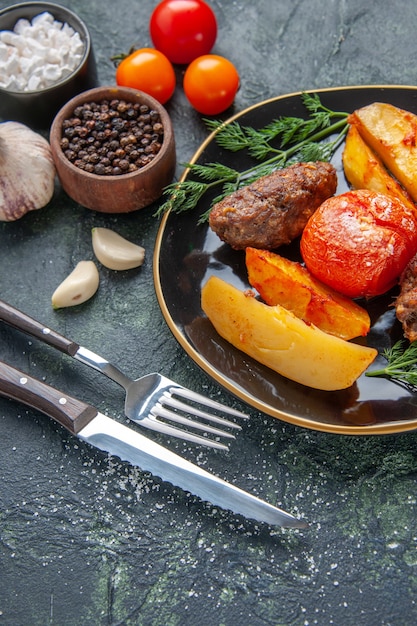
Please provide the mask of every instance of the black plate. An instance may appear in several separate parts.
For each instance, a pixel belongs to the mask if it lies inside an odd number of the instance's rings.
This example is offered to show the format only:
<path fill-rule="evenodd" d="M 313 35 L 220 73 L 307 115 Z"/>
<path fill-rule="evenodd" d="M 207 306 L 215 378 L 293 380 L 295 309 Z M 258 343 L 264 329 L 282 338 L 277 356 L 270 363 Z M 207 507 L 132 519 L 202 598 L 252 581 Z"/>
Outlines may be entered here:
<path fill-rule="evenodd" d="M 258 363 L 220 338 L 201 310 L 200 299 L 202 286 L 211 275 L 216 275 L 242 289 L 249 288 L 243 252 L 234 251 L 226 245 L 205 225 L 198 225 L 199 215 L 209 208 L 210 198 L 203 198 L 197 210 L 181 215 L 169 213 L 164 216 L 158 234 L 154 257 L 154 274 L 157 296 L 164 317 L 174 335 L 191 358 L 216 381 L 250 405 L 269 415 L 297 425 L 317 430 L 345 434 L 376 434 L 400 432 L 417 428 L 417 395 L 389 380 L 362 376 L 350 389 L 333 392 L 327 392 L 310 389 L 283 377 Z M 322 103 L 333 110 L 351 111 L 375 101 L 383 101 L 417 113 L 417 88 L 392 86 L 367 86 L 318 90 Z M 394 291 L 370 302 L 367 306 L 372 322 L 371 331 L 366 342 L 381 351 L 403 336 L 392 305 Z M 244 125 L 259 128 L 276 118 L 283 116 L 305 117 L 306 113 L 299 92 L 262 102 L 236 115 L 227 122 L 237 119 Z M 252 162 L 246 153 L 228 153 L 219 148 L 212 133 L 190 161 L 204 163 L 218 161 L 232 165 L 237 169 L 246 169 Z M 348 189 L 341 162 L 342 146 L 331 161 L 337 169 L 339 181 L 338 194 Z M 297 259 L 298 248 L 293 245 L 279 251 Z M 385 362 L 379 356 L 374 365 Z"/>

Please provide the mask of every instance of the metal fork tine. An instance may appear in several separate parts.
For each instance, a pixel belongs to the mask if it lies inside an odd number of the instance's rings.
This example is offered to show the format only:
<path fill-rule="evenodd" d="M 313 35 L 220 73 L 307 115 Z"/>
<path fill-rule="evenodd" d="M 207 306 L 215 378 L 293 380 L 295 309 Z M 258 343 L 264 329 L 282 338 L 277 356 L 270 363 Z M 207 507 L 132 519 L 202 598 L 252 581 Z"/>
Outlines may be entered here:
<path fill-rule="evenodd" d="M 241 426 L 235 423 L 202 410 L 196 407 L 176 399 L 166 391 L 160 399 L 160 403 L 167 406 L 189 413 L 194 416 L 202 418 L 225 427 L 227 427 L 238 430 L 241 430 Z"/>
<path fill-rule="evenodd" d="M 236 409 L 229 407 L 209 398 L 202 395 L 189 389 L 185 388 L 181 386 L 172 386 L 169 390 L 170 394 L 182 396 L 187 399 L 201 404 L 207 407 L 213 408 L 225 413 L 238 417 L 245 419 L 249 419 L 248 415 Z"/>
<path fill-rule="evenodd" d="M 228 446 L 212 439 L 200 436 L 196 434 L 177 428 L 157 419 L 154 415 L 150 415 L 141 419 L 141 423 L 148 429 L 170 436 L 201 445 L 215 449 L 228 451 L 229 450 Z"/>
<path fill-rule="evenodd" d="M 198 422 L 165 408 L 161 403 L 157 403 L 151 410 L 151 415 L 169 420 L 179 424 L 210 433 L 214 435 L 225 437 L 231 439 L 235 439 L 234 435 L 216 428 L 209 425 Z"/>
<path fill-rule="evenodd" d="M 157 372 L 147 374 L 135 380 L 126 375 L 108 360 L 51 329 L 4 302 L 0 298 L 0 320 L 32 336 L 84 364 L 98 371 L 125 389 L 125 415 L 136 424 L 173 436 L 203 445 L 228 450 L 227 446 L 216 441 L 220 437 L 234 438 L 233 435 L 220 429 L 224 426 L 237 431 L 242 428 L 224 417 L 232 417 L 248 419 L 248 415 L 236 409 L 229 407 L 187 388 Z M 204 431 L 204 436 L 199 436 L 192 431 L 197 430 Z M 176 427 L 174 423 L 184 426 L 184 428 Z M 218 425 L 216 429 L 207 423 Z M 198 424 L 198 417 L 203 421 Z M 162 418 L 158 419 L 157 412 Z M 171 424 L 163 420 L 170 420 Z"/>

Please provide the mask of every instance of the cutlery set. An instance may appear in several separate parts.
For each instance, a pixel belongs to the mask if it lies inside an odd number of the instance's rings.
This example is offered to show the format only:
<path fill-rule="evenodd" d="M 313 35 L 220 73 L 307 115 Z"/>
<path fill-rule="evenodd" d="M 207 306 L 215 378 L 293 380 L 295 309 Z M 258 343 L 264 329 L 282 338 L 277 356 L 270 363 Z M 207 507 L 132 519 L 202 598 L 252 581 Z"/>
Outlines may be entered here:
<path fill-rule="evenodd" d="M 259 522 L 291 528 L 307 528 L 307 523 L 208 472 L 135 430 L 101 413 L 92 406 L 50 386 L 15 368 L 10 365 L 0 361 L 0 395 L 19 401 L 49 416 L 79 438 L 97 448 L 132 464 L 215 505 Z M 13 327 L 55 348 L 105 375 L 125 389 L 125 415 L 133 423 L 154 431 L 212 448 L 227 450 L 227 445 L 218 439 L 234 440 L 233 430 L 237 432 L 241 427 L 237 423 L 218 414 L 224 414 L 229 418 L 248 419 L 245 414 L 186 388 L 158 373 L 152 373 L 135 380 L 129 378 L 107 360 L 50 329 L 7 303 L 0 301 L 0 320 Z M 201 431 L 197 435 L 193 430 Z"/>

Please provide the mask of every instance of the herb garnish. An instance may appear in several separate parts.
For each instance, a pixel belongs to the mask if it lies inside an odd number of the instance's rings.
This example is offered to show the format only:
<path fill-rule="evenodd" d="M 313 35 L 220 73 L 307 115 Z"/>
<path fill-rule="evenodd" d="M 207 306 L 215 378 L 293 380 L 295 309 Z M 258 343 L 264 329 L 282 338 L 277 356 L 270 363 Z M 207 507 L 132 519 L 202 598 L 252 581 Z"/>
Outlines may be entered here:
<path fill-rule="evenodd" d="M 382 356 L 387 360 L 388 364 L 383 368 L 366 372 L 366 376 L 378 376 L 387 377 L 411 387 L 417 386 L 417 341 L 410 343 L 408 347 L 404 349 L 404 341 L 400 340 L 395 343 L 392 347 L 383 351 Z"/>
<path fill-rule="evenodd" d="M 213 199 L 211 206 L 242 186 L 247 185 L 261 177 L 295 162 L 329 161 L 335 151 L 343 140 L 348 128 L 346 112 L 335 112 L 323 106 L 318 95 L 302 93 L 303 104 L 310 114 L 307 119 L 294 117 L 280 117 L 259 130 L 239 124 L 236 120 L 229 124 L 216 120 L 205 120 L 209 130 L 215 133 L 215 139 L 218 145 L 228 151 L 235 152 L 246 149 L 249 155 L 261 162 L 242 172 L 218 163 L 208 163 L 204 165 L 193 163 L 184 164 L 193 176 L 193 180 L 188 179 L 170 184 L 164 190 L 165 201 L 160 207 L 157 213 L 159 215 L 169 210 L 178 213 L 193 209 L 208 190 L 220 186 L 219 194 Z M 200 217 L 200 224 L 208 218 L 210 210 Z M 336 133 L 336 139 L 325 142 L 324 139 Z M 273 140 L 279 140 L 279 147 L 274 147 Z"/>

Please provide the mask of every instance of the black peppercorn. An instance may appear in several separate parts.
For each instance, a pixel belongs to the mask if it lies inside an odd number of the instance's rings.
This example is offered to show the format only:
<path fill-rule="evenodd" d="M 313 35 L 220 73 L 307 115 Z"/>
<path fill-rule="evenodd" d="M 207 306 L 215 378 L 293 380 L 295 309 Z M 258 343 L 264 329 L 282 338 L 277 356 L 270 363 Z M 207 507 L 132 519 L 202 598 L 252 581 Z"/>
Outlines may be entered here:
<path fill-rule="evenodd" d="M 105 166 L 101 163 L 97 163 L 94 168 L 94 173 L 98 175 L 104 175 L 105 173 Z"/>
<path fill-rule="evenodd" d="M 123 100 L 115 99 L 110 101 L 90 102 L 78 106 L 74 109 L 72 117 L 63 121 L 62 130 L 61 148 L 66 157 L 77 167 L 91 173 L 102 176 L 115 176 L 134 171 L 148 164 L 160 151 L 163 139 L 163 126 L 159 114 L 144 104 L 132 103 Z"/>

